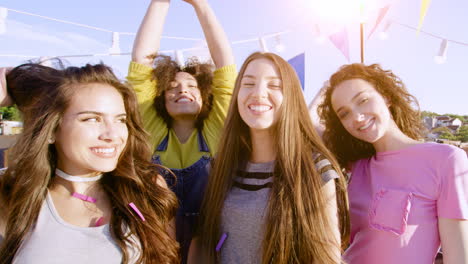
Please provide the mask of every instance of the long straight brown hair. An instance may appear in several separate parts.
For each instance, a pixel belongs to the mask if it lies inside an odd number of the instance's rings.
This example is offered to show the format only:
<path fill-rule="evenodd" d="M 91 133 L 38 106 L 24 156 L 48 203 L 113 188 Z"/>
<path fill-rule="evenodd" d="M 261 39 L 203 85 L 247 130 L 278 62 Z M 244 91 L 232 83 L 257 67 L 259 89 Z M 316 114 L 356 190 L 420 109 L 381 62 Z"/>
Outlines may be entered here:
<path fill-rule="evenodd" d="M 24 64 L 13 69 L 7 76 L 8 89 L 11 96 L 24 112 L 24 129 L 12 151 L 10 159 L 13 161 L 0 180 L 0 198 L 5 211 L 6 229 L 5 238 L 0 247 L 0 263 L 4 264 L 12 262 L 21 245 L 37 220 L 39 212 L 47 194 L 47 189 L 55 176 L 57 156 L 54 145 L 49 145 L 48 140 L 55 132 L 74 94 L 79 92 L 83 84 L 98 83 L 111 85 L 122 95 L 127 115 L 128 141 L 115 170 L 104 174 L 99 183 L 109 198 L 112 209 L 110 224 L 111 234 L 123 254 L 122 263 L 129 263 L 128 244 L 139 247 L 140 256 L 136 263 L 178 263 L 177 244 L 167 233 L 168 222 L 174 217 L 177 201 L 173 193 L 155 183 L 159 167 L 150 163 L 151 152 L 147 142 L 147 135 L 143 129 L 137 109 L 136 97 L 132 89 L 120 82 L 108 67 L 102 64 L 85 66 L 80 68 L 72 67 L 60 70 L 35 64 Z M 142 222 L 127 205 L 133 201 L 147 220 Z M 138 245 L 133 244 L 127 230 L 138 240 Z"/>
<path fill-rule="evenodd" d="M 340 177 L 336 181 L 337 200 L 339 209 L 338 213 L 343 244 L 346 244 L 349 236 L 349 228 L 348 205 L 346 193 L 346 183 L 334 158 L 327 149 L 313 127 L 302 92 L 300 83 L 294 70 L 285 60 L 275 54 L 258 52 L 248 56 L 239 73 L 221 140 L 220 148 L 214 162 L 202 207 L 202 221 L 200 231 L 203 263 L 219 263 L 219 256 L 215 251 L 215 247 L 220 237 L 221 214 L 226 196 L 231 189 L 236 170 L 247 161 L 252 150 L 249 128 L 242 119 L 238 111 L 238 95 L 242 78 L 247 67 L 251 61 L 263 58 L 272 61 L 278 68 L 282 82 L 284 99 L 280 110 L 279 118 L 275 126 L 276 158 L 273 184 L 268 204 L 265 233 L 262 244 L 262 263 L 336 263 L 333 250 L 340 249 L 341 244 L 333 238 L 334 229 L 326 212 L 327 201 L 322 192 L 323 181 L 316 169 L 313 158 L 313 152 L 319 152 L 330 161 Z"/>

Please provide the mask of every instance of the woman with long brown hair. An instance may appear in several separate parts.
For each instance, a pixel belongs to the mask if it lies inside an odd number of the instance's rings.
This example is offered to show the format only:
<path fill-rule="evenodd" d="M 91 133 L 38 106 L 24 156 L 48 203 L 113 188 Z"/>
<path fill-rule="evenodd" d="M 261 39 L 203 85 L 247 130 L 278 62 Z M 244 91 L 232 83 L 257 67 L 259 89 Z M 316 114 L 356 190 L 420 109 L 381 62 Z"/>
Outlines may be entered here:
<path fill-rule="evenodd" d="M 232 101 L 221 139 L 222 143 L 214 162 L 202 208 L 202 223 L 192 257 L 203 263 L 341 263 L 341 243 L 346 244 L 347 228 L 347 203 L 345 190 L 346 184 L 337 164 L 315 131 L 309 117 L 298 78 L 293 68 L 282 58 L 273 53 L 256 53 L 248 56 L 241 69 L 234 89 Z"/>
<path fill-rule="evenodd" d="M 12 69 L 7 75 L 8 94 L 24 114 L 24 130 L 11 150 L 9 167 L 0 178 L 0 236 L 0 263 L 178 263 L 177 244 L 168 231 L 169 222 L 175 215 L 176 199 L 158 174 L 160 167 L 150 162 L 151 154 L 137 109 L 137 99 L 132 89 L 120 82 L 108 67 L 102 64 L 68 68 L 60 70 L 35 64 L 25 64 Z"/>
<path fill-rule="evenodd" d="M 423 128 L 416 98 L 409 93 L 401 79 L 389 70 L 385 70 L 379 65 L 350 64 L 342 67 L 330 77 L 329 84 L 323 90 L 323 98 L 318 110 L 325 126 L 323 136 L 327 145 L 336 156 L 342 167 L 347 168 L 351 175 L 348 189 L 350 204 L 351 228 L 351 243 L 344 255 L 344 260 L 350 264 L 392 264 L 396 263 L 405 264 L 419 263 L 424 264 L 432 264 L 441 244 L 444 252 L 444 263 L 457 264 L 468 263 L 468 160 L 466 154 L 462 149 L 447 145 L 421 141 Z"/>

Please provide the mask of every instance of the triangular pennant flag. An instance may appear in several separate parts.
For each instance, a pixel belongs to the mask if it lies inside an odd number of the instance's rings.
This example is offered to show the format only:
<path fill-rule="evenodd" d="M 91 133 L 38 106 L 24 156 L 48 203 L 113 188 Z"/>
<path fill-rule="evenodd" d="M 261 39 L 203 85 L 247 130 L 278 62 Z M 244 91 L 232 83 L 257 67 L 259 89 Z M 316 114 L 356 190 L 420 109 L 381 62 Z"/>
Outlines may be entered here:
<path fill-rule="evenodd" d="M 305 78 L 305 53 L 302 53 L 288 60 L 289 64 L 294 68 L 297 74 L 301 84 L 303 90 L 304 90 Z"/>
<path fill-rule="evenodd" d="M 431 0 L 422 0 L 420 12 L 420 16 L 417 31 L 417 33 L 418 35 L 421 29 L 430 4 Z"/>
<path fill-rule="evenodd" d="M 388 5 L 380 9 L 379 14 L 377 18 L 376 22 L 374 26 L 371 30 L 368 36 L 368 40 L 375 31 L 380 24 L 390 8 L 391 5 Z"/>
<path fill-rule="evenodd" d="M 339 49 L 348 61 L 349 62 L 350 61 L 349 54 L 349 47 L 348 34 L 346 28 L 343 28 L 342 30 L 329 36 L 330 41 L 335 45 L 335 47 Z"/>

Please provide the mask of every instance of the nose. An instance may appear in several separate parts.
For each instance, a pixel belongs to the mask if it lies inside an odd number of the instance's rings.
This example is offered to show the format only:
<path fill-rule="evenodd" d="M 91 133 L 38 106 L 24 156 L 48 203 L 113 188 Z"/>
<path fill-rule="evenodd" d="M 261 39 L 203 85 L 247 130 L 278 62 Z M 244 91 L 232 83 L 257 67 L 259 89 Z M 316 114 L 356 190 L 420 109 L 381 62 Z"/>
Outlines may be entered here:
<path fill-rule="evenodd" d="M 113 122 L 107 121 L 102 124 L 102 129 L 100 134 L 99 139 L 103 140 L 107 142 L 111 142 L 116 140 L 119 136 L 119 128 L 116 126 L 120 125 Z"/>
<path fill-rule="evenodd" d="M 268 96 L 267 95 L 267 90 L 268 88 L 266 83 L 262 82 L 257 82 L 255 86 L 253 92 L 253 96 L 256 97 L 260 98 Z"/>
<path fill-rule="evenodd" d="M 360 122 L 364 120 L 365 118 L 364 119 L 364 114 L 360 113 L 361 112 L 356 112 L 354 115 L 355 120 L 358 122 Z"/>
<path fill-rule="evenodd" d="M 181 94 L 188 93 L 189 89 L 188 86 L 181 84 L 179 84 L 179 93 Z"/>

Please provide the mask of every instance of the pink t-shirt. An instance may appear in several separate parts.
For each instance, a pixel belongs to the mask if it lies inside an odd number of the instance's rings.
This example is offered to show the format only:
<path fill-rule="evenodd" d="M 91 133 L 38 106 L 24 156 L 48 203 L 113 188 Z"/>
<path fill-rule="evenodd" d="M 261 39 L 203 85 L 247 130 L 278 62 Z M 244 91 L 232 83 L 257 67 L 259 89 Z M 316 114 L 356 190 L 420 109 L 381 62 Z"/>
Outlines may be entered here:
<path fill-rule="evenodd" d="M 344 260 L 350 264 L 432 264 L 440 244 L 438 229 L 438 217 L 454 219 L 468 219 L 468 161 L 466 153 L 461 149 L 447 145 L 432 143 L 423 143 L 396 151 L 380 152 L 370 158 L 357 161 L 353 166 L 350 184 L 348 188 L 350 203 L 351 231 L 351 244 L 344 254 Z"/>

